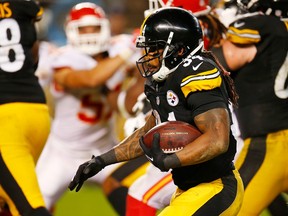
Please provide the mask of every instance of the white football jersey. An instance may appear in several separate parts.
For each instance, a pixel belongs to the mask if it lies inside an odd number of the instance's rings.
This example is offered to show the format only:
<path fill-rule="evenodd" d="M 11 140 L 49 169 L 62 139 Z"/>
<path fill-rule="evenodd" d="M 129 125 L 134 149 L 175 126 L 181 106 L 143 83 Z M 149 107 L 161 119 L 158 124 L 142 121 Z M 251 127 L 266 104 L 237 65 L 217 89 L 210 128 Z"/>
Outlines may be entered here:
<path fill-rule="evenodd" d="M 50 88 L 52 96 L 53 94 L 55 105 L 55 114 L 52 125 L 51 132 L 59 138 L 67 141 L 71 143 L 76 143 L 79 139 L 79 145 L 71 146 L 72 148 L 89 149 L 97 143 L 97 147 L 108 149 L 113 146 L 106 145 L 115 143 L 115 135 L 112 125 L 112 111 L 105 96 L 101 92 L 101 87 L 66 90 L 64 91 L 52 82 Z M 77 70 L 86 70 L 91 69 L 97 65 L 97 62 L 91 57 L 70 46 L 66 46 L 61 48 L 51 56 L 50 63 L 50 70 L 55 72 L 55 69 L 68 67 Z M 121 70 L 109 79 L 109 87 L 110 89 L 120 84 L 124 78 L 124 72 Z"/>
<path fill-rule="evenodd" d="M 82 141 L 78 148 L 90 148 L 92 144 L 97 142 L 100 147 L 107 144 L 112 135 L 109 126 L 112 112 L 104 97 L 101 95 L 100 88 L 80 89 L 65 91 L 62 90 L 52 83 L 51 88 L 51 93 L 54 97 L 55 107 L 55 114 L 51 130 L 51 132 L 58 137 L 67 141 L 73 141 L 77 140 Z M 97 65 L 97 62 L 89 56 L 85 55 L 69 46 L 68 46 L 63 48 L 56 54 L 51 62 L 51 68 L 54 69 L 68 67 L 78 70 L 90 69 Z M 77 148 L 77 145 L 72 148 Z M 111 139 L 110 143 L 112 143 Z"/>
<path fill-rule="evenodd" d="M 46 144 L 38 161 L 36 169 L 39 185 L 47 207 L 50 209 L 67 189 L 68 185 L 80 164 L 82 164 L 91 158 L 92 155 L 100 155 L 114 147 L 116 143 L 112 112 L 107 100 L 106 96 L 101 93 L 101 87 L 64 90 L 55 84 L 51 78 L 53 74 L 58 69 L 67 67 L 78 70 L 82 70 L 91 69 L 98 64 L 94 59 L 70 46 L 66 46 L 53 51 L 53 55 L 49 55 L 42 58 L 42 63 L 46 61 L 45 68 L 45 76 L 38 76 L 50 80 L 50 91 L 54 99 L 55 113 L 50 134 Z M 108 166 L 99 173 L 88 180 L 94 183 L 102 184 L 105 179 L 118 167 L 122 165 L 119 163 Z M 125 67 L 121 67 L 107 82 L 106 85 L 111 90 L 120 85 L 125 77 Z M 116 55 L 118 50 L 119 53 L 124 49 L 112 49 L 113 53 L 109 50 L 110 56 Z M 50 73 L 50 79 L 46 76 Z"/>

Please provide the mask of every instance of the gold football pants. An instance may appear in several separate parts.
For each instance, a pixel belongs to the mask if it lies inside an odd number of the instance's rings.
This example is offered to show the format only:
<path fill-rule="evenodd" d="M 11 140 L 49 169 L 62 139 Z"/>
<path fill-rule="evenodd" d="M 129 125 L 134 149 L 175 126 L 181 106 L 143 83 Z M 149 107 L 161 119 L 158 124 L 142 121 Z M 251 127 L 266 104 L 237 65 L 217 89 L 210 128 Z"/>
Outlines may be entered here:
<path fill-rule="evenodd" d="M 35 165 L 44 146 L 50 130 L 50 118 L 48 108 L 45 104 L 21 103 L 10 103 L 6 104 L 0 105 L 0 196 L 8 205 L 13 216 L 17 216 L 31 211 L 30 209 L 45 206 L 44 201 L 40 192 L 35 171 Z"/>
<path fill-rule="evenodd" d="M 178 188 L 171 199 L 171 204 L 161 212 L 159 216 L 192 216 L 236 216 L 240 209 L 243 198 L 243 194 L 244 190 L 242 181 L 239 174 L 237 170 L 233 170 L 231 174 L 223 177 L 211 182 L 206 183 L 202 183 L 186 191 L 182 191 Z"/>
<path fill-rule="evenodd" d="M 283 130 L 278 132 L 268 134 L 267 136 L 263 136 L 246 139 L 242 150 L 235 164 L 242 178 L 245 190 L 243 203 L 240 211 L 239 216 L 257 216 L 282 192 L 288 192 L 288 130 Z"/>

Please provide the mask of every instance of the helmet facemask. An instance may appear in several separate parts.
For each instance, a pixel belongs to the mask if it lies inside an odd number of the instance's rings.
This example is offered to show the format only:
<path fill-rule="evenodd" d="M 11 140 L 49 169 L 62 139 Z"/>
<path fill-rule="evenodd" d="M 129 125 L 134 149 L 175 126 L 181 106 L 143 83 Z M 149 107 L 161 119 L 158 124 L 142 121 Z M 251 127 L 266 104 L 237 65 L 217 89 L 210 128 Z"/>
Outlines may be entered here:
<path fill-rule="evenodd" d="M 246 9 L 246 12 L 251 12 L 260 11 L 267 15 L 273 15 L 279 17 L 283 19 L 287 19 L 288 15 L 288 1 L 286 0 L 237 0 L 237 3 L 239 7 Z"/>
<path fill-rule="evenodd" d="M 103 21 L 92 23 L 94 24 L 90 24 L 90 26 L 95 26 L 99 27 L 100 31 L 96 33 L 90 33 L 80 34 L 79 32 L 79 28 L 83 27 L 88 26 L 87 23 L 80 21 L 76 21 L 73 23 L 69 23 L 67 26 L 66 31 L 67 35 L 68 43 L 77 48 L 83 52 L 89 55 L 94 55 L 108 50 L 108 42 L 110 37 L 110 33 L 108 20 L 101 20 Z"/>
<path fill-rule="evenodd" d="M 138 69 L 143 77 L 148 77 L 153 76 L 153 79 L 157 81 L 162 81 L 172 72 L 173 72 L 182 60 L 181 56 L 177 55 L 177 54 L 181 46 L 174 45 L 170 45 L 173 38 L 173 32 L 170 32 L 168 39 L 165 41 L 161 40 L 145 42 L 145 36 L 138 36 L 136 43 L 137 48 L 143 48 L 145 53 L 140 59 L 136 62 Z"/>
<path fill-rule="evenodd" d="M 149 5 L 149 9 L 148 9 L 144 11 L 144 15 L 145 19 L 147 17 L 155 11 L 161 8 L 173 7 L 177 7 L 185 9 L 191 11 L 196 16 L 207 14 L 209 13 L 211 9 L 209 5 L 211 1 L 207 0 L 148 0 Z"/>
<path fill-rule="evenodd" d="M 69 44 L 87 54 L 92 56 L 97 54 L 108 50 L 109 42 L 111 36 L 109 20 L 105 17 L 105 13 L 101 8 L 94 4 L 80 3 L 78 7 L 75 6 L 71 11 L 67 19 L 65 31 L 67 36 L 68 44 Z M 89 27 L 87 26 L 94 27 L 95 29 L 99 29 L 99 31 L 92 32 L 81 34 L 80 32 L 80 28 Z"/>
<path fill-rule="evenodd" d="M 156 11 L 147 18 L 144 21 L 141 28 L 141 36 L 138 36 L 136 43 L 136 47 L 140 48 L 144 48 L 145 54 L 136 62 L 138 69 L 143 77 L 147 77 L 151 76 L 155 81 L 160 82 L 166 79 L 170 73 L 174 72 L 178 67 L 188 56 L 196 54 L 202 51 L 203 43 L 203 33 L 198 20 L 191 12 L 180 8 L 174 8 L 162 8 Z"/>
<path fill-rule="evenodd" d="M 170 7 L 173 1 L 174 0 L 167 0 L 167 2 L 165 2 L 161 0 L 148 0 L 149 5 L 149 9 L 145 10 L 144 13 L 144 17 L 147 17 L 156 10 L 160 8 L 169 7 Z"/>

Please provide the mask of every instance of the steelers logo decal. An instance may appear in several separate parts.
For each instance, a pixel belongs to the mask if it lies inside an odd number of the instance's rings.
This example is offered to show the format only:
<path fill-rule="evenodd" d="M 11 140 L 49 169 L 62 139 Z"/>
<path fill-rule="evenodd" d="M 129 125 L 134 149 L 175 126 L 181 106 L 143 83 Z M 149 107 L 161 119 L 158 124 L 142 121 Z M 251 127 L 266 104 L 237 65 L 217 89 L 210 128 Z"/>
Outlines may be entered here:
<path fill-rule="evenodd" d="M 179 99 L 178 97 L 173 91 L 169 90 L 168 92 L 167 90 L 167 101 L 170 106 L 175 106 L 179 103 Z"/>

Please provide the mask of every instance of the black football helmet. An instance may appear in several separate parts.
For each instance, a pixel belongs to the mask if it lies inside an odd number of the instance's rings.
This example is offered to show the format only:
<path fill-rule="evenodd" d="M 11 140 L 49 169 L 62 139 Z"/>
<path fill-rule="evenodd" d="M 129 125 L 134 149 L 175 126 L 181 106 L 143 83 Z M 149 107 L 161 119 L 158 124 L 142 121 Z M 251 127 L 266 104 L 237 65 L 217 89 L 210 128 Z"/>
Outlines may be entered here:
<path fill-rule="evenodd" d="M 145 55 L 140 58 L 136 63 L 140 72 L 143 77 L 148 77 L 153 75 L 153 79 L 157 81 L 164 81 L 171 72 L 175 71 L 177 67 L 188 55 L 192 56 L 201 51 L 203 47 L 203 35 L 201 27 L 197 18 L 190 12 L 184 9 L 173 7 L 162 8 L 154 12 L 145 19 L 141 27 L 140 36 L 137 37 L 136 43 L 136 47 L 145 49 Z M 156 68 L 152 66 L 151 61 L 154 61 L 155 59 L 159 61 L 159 67 Z"/>
<path fill-rule="evenodd" d="M 288 1 L 286 0 L 237 0 L 237 3 L 240 8 L 245 10 L 247 12 L 252 12 L 261 11 L 266 14 L 269 15 L 273 15 L 277 16 L 281 18 L 288 18 Z"/>
<path fill-rule="evenodd" d="M 253 12 L 266 10 L 263 8 L 267 8 L 267 4 L 269 0 L 237 0 L 237 3 L 240 8 L 247 12 L 251 12 L 251 13 Z"/>

